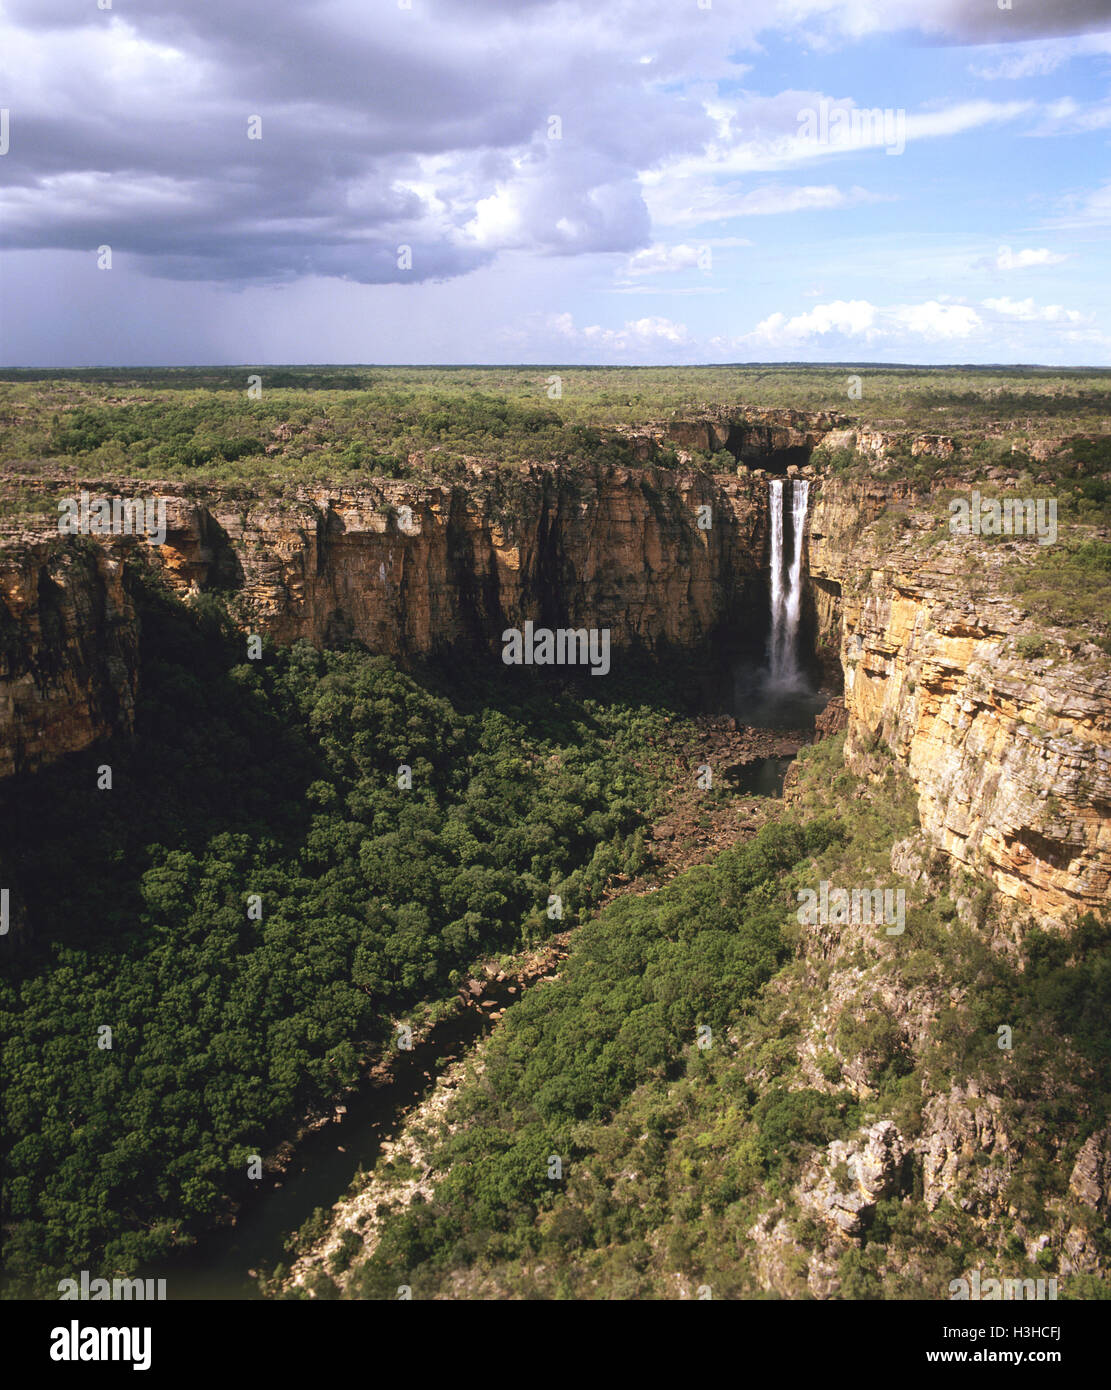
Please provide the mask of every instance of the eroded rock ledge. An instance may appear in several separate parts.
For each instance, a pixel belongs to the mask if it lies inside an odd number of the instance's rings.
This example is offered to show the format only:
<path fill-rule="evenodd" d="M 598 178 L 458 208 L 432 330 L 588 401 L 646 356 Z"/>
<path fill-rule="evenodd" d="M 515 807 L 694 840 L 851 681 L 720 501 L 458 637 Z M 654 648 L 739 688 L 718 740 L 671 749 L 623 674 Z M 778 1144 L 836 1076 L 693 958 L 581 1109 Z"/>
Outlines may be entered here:
<path fill-rule="evenodd" d="M 823 633 L 839 647 L 849 721 L 848 756 L 850 761 L 880 740 L 912 775 L 924 832 L 954 863 L 988 877 L 1001 893 L 1049 922 L 1111 901 L 1111 663 L 1097 647 L 1058 633 L 1038 658 L 1022 655 L 1022 638 L 1044 633 L 1007 594 L 1002 569 L 1011 547 L 973 547 L 947 537 L 924 545 L 925 533 L 947 526 L 947 503 L 904 484 L 825 484 L 811 520 L 810 561 Z M 892 501 L 899 506 L 898 526 L 871 525 Z"/>
<path fill-rule="evenodd" d="M 0 549 L 0 778 L 36 768 L 112 734 L 131 730 L 138 677 L 139 626 L 134 607 L 124 584 L 122 561 L 100 546 L 86 542 L 60 546 L 54 538 L 11 543 Z"/>

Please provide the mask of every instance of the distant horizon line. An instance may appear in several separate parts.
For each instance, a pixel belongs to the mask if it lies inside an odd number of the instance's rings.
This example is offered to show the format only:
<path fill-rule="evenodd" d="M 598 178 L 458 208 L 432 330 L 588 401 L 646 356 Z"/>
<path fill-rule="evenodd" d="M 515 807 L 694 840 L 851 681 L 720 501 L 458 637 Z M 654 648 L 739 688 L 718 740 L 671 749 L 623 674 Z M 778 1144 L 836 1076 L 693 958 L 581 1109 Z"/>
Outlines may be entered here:
<path fill-rule="evenodd" d="M 545 362 L 493 362 L 392 363 L 356 362 L 196 362 L 185 364 L 93 364 L 62 366 L 51 364 L 0 365 L 0 374 L 24 372 L 85 372 L 180 371 L 249 369 L 346 370 L 512 370 L 672 371 L 727 370 L 761 368 L 808 368 L 882 370 L 1030 370 L 1064 372 L 1111 372 L 1111 363 L 1067 365 L 1033 362 L 960 362 L 930 363 L 863 361 L 764 360 L 675 364 L 665 362 L 645 364 Z"/>

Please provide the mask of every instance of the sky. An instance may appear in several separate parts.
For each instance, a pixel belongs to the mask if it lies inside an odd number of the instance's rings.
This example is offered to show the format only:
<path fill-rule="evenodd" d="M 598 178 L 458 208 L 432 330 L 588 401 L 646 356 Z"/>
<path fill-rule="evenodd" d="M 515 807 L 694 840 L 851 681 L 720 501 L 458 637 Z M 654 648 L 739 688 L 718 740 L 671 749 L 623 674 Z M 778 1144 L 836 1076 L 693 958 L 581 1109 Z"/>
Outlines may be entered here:
<path fill-rule="evenodd" d="M 682 364 L 755 361 L 1111 364 L 1111 0 L 0 0 L 0 366 L 370 363 Z"/>

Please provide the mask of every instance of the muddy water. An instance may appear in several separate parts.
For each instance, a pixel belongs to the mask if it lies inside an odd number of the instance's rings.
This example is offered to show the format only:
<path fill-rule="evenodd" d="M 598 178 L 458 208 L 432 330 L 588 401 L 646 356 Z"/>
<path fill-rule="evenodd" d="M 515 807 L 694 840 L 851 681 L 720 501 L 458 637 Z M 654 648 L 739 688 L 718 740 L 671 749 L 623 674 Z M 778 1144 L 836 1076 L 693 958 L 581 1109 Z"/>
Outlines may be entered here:
<path fill-rule="evenodd" d="M 755 760 L 726 769 L 724 775 L 730 786 L 743 794 L 777 798 L 782 797 L 785 775 L 794 760 L 793 756 L 774 756 Z"/>

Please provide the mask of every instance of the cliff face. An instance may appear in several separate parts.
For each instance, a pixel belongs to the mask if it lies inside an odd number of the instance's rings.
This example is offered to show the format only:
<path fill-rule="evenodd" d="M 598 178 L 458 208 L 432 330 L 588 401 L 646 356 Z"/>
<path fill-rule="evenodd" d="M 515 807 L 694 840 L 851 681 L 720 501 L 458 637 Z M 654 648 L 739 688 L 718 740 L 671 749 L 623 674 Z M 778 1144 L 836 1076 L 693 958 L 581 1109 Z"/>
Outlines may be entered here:
<path fill-rule="evenodd" d="M 117 731 L 126 732 L 131 729 L 137 683 L 139 630 L 135 611 L 123 583 L 123 564 L 101 547 L 43 540 L 14 543 L 0 549 L 0 777 L 32 770 Z"/>
<path fill-rule="evenodd" d="M 844 424 L 844 418 L 838 412 L 803 412 L 785 409 L 740 409 L 725 407 L 708 407 L 698 411 L 685 413 L 683 418 L 637 427 L 620 427 L 619 432 L 631 441 L 637 457 L 646 462 L 654 460 L 661 449 L 671 446 L 679 452 L 692 449 L 711 454 L 723 451 L 731 454 L 742 466 L 782 472 L 792 464 L 802 466 L 808 463 L 812 450 L 828 438 L 837 426 Z M 852 433 L 841 430 L 838 436 Z"/>
<path fill-rule="evenodd" d="M 600 468 L 591 476 L 538 465 L 510 475 L 472 465 L 465 487 L 385 481 L 359 489 L 300 488 L 277 500 L 246 499 L 229 488 L 190 495 L 182 484 L 138 485 L 114 478 L 93 486 L 100 495 L 156 495 L 166 503 L 166 540 L 161 546 L 133 538 L 60 538 L 48 516 L 38 533 L 8 534 L 0 544 L 0 775 L 29 770 L 131 725 L 138 666 L 138 626 L 123 580 L 123 558 L 140 544 L 182 598 L 213 588 L 230 594 L 243 627 L 285 644 L 302 638 L 321 646 L 351 638 L 403 660 L 453 651 L 500 664 L 502 631 L 523 625 L 609 628 L 614 659 L 630 649 L 726 654 L 725 638 L 767 619 L 763 580 L 767 541 L 765 484 L 746 470 L 736 479 L 657 469 Z"/>
<path fill-rule="evenodd" d="M 244 619 L 283 643 L 305 638 L 320 645 L 346 636 L 401 658 L 430 655 L 462 644 L 500 660 L 501 632 L 530 620 L 539 625 L 610 628 L 613 649 L 698 649 L 728 625 L 741 622 L 764 561 L 766 518 L 762 484 L 751 478 L 733 480 L 657 470 L 604 469 L 589 478 L 572 478 L 551 467 L 531 467 L 509 482 L 474 466 L 469 488 L 388 483 L 364 489 L 303 490 L 289 503 L 169 500 L 166 543 L 150 551 L 179 591 L 229 584 L 236 589 Z"/>
<path fill-rule="evenodd" d="M 1106 657 L 1088 643 L 1050 642 L 1044 658 L 1023 657 L 1018 645 L 1023 636 L 1039 631 L 1008 596 L 998 568 L 1006 550 L 948 538 L 923 546 L 924 530 L 948 527 L 946 503 L 910 493 L 906 484 L 841 484 L 827 480 L 811 520 L 810 562 L 824 638 L 839 642 L 849 723 L 848 753 L 851 758 L 880 739 L 908 769 L 917 790 L 922 829 L 957 864 L 986 875 L 1001 893 L 1047 919 L 1105 905 L 1111 896 L 1111 678 Z"/>

